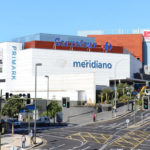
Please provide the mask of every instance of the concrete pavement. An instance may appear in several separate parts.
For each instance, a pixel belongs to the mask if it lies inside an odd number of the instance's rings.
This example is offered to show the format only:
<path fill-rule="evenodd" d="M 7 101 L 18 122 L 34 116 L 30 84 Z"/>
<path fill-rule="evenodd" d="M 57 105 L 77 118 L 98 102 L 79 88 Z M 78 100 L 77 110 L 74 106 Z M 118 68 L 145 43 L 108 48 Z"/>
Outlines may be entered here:
<path fill-rule="evenodd" d="M 117 112 L 113 112 L 112 114 L 112 111 L 106 111 L 98 113 L 96 113 L 96 122 L 102 121 L 106 121 L 117 118 L 121 116 L 131 112 L 131 111 L 128 111 L 128 109 L 127 105 L 124 105 L 124 106 L 117 108 Z M 69 126 L 81 126 L 91 123 L 93 123 L 93 112 L 88 112 L 90 113 L 87 113 L 79 115 L 72 116 L 68 116 L 68 120 L 65 121 L 68 122 L 69 122 Z M 71 107 L 70 110 L 68 111 L 71 111 Z M 129 106 L 131 107 L 131 105 Z M 131 110 L 131 108 L 129 109 Z"/>
<path fill-rule="evenodd" d="M 37 144 L 35 144 L 31 145 L 30 142 L 30 137 L 28 135 L 24 135 L 26 136 L 26 141 L 25 146 L 27 146 L 23 149 L 22 147 L 21 149 L 22 145 L 21 139 L 22 135 L 17 134 L 11 135 L 13 134 L 5 134 L 7 135 L 3 135 L 2 138 L 2 144 L 1 149 L 4 150 L 27 150 L 32 149 L 32 148 L 42 144 L 43 140 L 42 142 L 42 139 L 37 137 L 36 140 Z"/>
<path fill-rule="evenodd" d="M 150 123 L 150 116 L 147 117 L 140 121 L 135 124 L 134 124 L 130 126 L 128 127 L 132 129 L 136 128 L 140 128 L 142 126 Z"/>

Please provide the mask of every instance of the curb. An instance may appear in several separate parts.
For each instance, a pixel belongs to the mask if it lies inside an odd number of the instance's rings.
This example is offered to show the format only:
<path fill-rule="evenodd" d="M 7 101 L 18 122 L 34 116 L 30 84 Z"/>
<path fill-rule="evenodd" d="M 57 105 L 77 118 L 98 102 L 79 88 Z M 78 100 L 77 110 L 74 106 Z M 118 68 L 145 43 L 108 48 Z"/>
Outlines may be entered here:
<path fill-rule="evenodd" d="M 31 150 L 31 149 L 39 146 L 43 144 L 43 139 L 39 137 L 37 137 L 41 139 L 41 142 L 30 147 L 25 149 L 22 148 L 21 150 Z"/>
<path fill-rule="evenodd" d="M 150 120 L 145 121 L 147 122 L 142 122 L 138 124 L 138 122 L 136 125 L 132 125 L 127 128 L 133 129 L 131 128 L 137 128 L 137 129 L 148 124 L 149 122 L 150 124 Z"/>
<path fill-rule="evenodd" d="M 32 146 L 31 148 L 37 147 L 43 144 L 43 138 L 42 141 L 39 143 Z"/>

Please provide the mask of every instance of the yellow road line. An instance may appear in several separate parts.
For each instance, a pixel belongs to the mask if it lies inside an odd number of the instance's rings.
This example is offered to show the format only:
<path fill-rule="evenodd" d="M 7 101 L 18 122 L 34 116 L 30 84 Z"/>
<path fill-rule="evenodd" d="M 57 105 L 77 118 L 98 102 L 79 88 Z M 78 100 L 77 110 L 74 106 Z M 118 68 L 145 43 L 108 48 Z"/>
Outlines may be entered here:
<path fill-rule="evenodd" d="M 126 141 L 124 142 L 127 143 L 131 145 L 134 145 L 134 143 L 130 142 L 123 138 L 121 138 L 122 141 Z"/>
<path fill-rule="evenodd" d="M 94 142 L 101 144 L 99 143 L 104 144 L 113 137 L 111 136 L 113 135 L 107 135 L 95 133 L 85 132 L 78 132 L 69 136 L 66 137 L 69 139 L 79 139 L 79 138 L 83 141 L 87 141 L 92 142 L 96 141 Z M 91 140 L 87 139 L 89 138 L 93 139 Z M 93 140 L 95 141 L 92 141 Z"/>
<path fill-rule="evenodd" d="M 102 143 L 100 141 L 96 139 L 96 137 L 92 135 L 92 134 L 88 132 L 89 137 L 93 138 L 97 143 Z"/>
<path fill-rule="evenodd" d="M 150 135 L 147 133 L 143 131 L 139 131 L 148 135 L 147 136 L 146 138 L 145 138 L 140 142 L 136 145 L 135 145 L 134 149 L 135 148 L 137 147 L 150 137 Z"/>
<path fill-rule="evenodd" d="M 71 139 L 72 139 L 72 136 L 69 136 L 66 138 Z"/>
<path fill-rule="evenodd" d="M 105 137 L 104 134 L 100 134 L 105 140 L 109 139 Z"/>
<path fill-rule="evenodd" d="M 144 139 L 143 141 L 142 141 L 133 147 L 136 148 L 137 147 L 145 141 Z"/>
<path fill-rule="evenodd" d="M 79 135 L 82 139 L 83 141 L 87 141 L 81 134 L 80 132 Z"/>
<path fill-rule="evenodd" d="M 124 145 L 121 143 L 127 144 L 127 143 L 131 145 L 131 148 L 135 148 L 134 149 L 144 142 L 149 136 L 150 138 L 150 134 L 143 131 L 138 130 L 137 132 L 133 131 L 130 132 L 117 139 L 110 144 L 111 145 L 117 146 L 120 145 L 122 147 L 128 147 Z M 134 140 L 131 142 L 127 141 L 129 140 Z"/>
<path fill-rule="evenodd" d="M 118 145 L 125 148 L 127 147 L 128 148 L 127 146 L 122 145 L 122 144 L 117 142 L 117 141 L 115 141 L 109 145 L 115 146 L 119 146 Z M 120 139 L 119 137 L 118 141 L 119 140 Z M 115 145 L 115 143 L 116 143 L 116 144 Z"/>
<path fill-rule="evenodd" d="M 139 130 L 138 131 L 138 132 L 142 132 L 141 133 L 146 135 L 149 136 L 149 133 Z"/>
<path fill-rule="evenodd" d="M 105 140 L 104 144 L 105 144 L 112 138 L 111 134 L 109 137 L 110 138 L 108 138 L 103 135 L 105 134 L 99 134 L 104 138 L 106 139 Z"/>
<path fill-rule="evenodd" d="M 137 139 L 144 140 L 146 139 L 145 136 L 144 137 L 140 134 L 138 135 L 134 133 L 132 133 L 128 135 L 132 135 L 130 136 Z M 134 136 L 135 137 L 133 137 L 133 136 Z"/>
<path fill-rule="evenodd" d="M 127 135 L 126 135 L 122 137 L 124 137 L 124 138 L 133 140 L 139 143 L 139 142 L 144 139 L 139 138 L 137 138 Z M 134 143 L 134 142 L 133 141 L 133 143 Z"/>

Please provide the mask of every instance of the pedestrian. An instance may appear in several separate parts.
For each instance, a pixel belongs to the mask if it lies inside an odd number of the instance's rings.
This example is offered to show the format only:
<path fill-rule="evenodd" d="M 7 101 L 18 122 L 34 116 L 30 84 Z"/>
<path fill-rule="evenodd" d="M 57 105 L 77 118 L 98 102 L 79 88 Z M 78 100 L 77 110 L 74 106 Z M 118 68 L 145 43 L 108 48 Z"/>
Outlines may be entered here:
<path fill-rule="evenodd" d="M 24 134 L 22 136 L 22 148 L 26 148 L 25 147 L 26 138 Z"/>
<path fill-rule="evenodd" d="M 32 129 L 29 134 L 30 138 L 30 144 L 33 145 L 33 134 Z"/>
<path fill-rule="evenodd" d="M 95 113 L 93 113 L 93 122 L 97 121 L 96 120 L 95 117 Z"/>

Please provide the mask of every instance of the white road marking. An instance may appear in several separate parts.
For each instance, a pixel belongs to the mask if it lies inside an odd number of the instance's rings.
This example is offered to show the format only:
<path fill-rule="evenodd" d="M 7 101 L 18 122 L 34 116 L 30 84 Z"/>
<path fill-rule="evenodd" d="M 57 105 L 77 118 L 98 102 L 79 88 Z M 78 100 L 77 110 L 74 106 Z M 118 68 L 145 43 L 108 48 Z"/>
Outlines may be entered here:
<path fill-rule="evenodd" d="M 150 145 L 146 144 L 140 144 L 141 147 L 141 145 L 146 147 L 150 147 Z"/>
<path fill-rule="evenodd" d="M 52 135 L 40 134 L 38 135 L 43 136 L 49 136 L 62 139 L 65 139 L 65 137 L 56 136 Z"/>
<path fill-rule="evenodd" d="M 150 116 L 150 113 L 146 113 L 148 114 L 144 114 L 144 117 Z"/>
<path fill-rule="evenodd" d="M 83 149 L 79 149 L 81 150 L 85 150 L 91 147 L 92 146 L 89 146 Z"/>
<path fill-rule="evenodd" d="M 113 123 L 115 124 L 105 125 L 101 125 L 98 127 L 105 129 L 114 129 L 112 128 L 121 129 L 126 128 L 126 123 L 124 122 L 119 123 L 121 124 Z"/>
<path fill-rule="evenodd" d="M 83 146 L 87 143 L 87 141 L 85 142 L 82 141 L 77 139 L 71 139 L 69 140 L 73 140 L 81 142 L 81 145 L 77 147 L 73 147 L 72 149 L 68 149 L 68 150 L 72 150 L 77 149 Z"/>
<path fill-rule="evenodd" d="M 65 145 L 66 144 L 63 144 L 58 146 L 50 148 L 48 149 L 51 150 L 59 148 Z"/>

